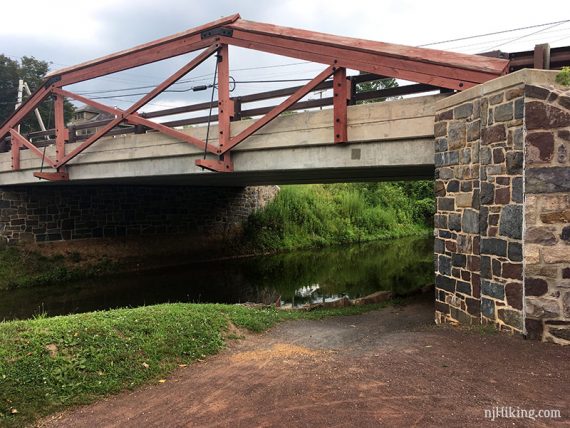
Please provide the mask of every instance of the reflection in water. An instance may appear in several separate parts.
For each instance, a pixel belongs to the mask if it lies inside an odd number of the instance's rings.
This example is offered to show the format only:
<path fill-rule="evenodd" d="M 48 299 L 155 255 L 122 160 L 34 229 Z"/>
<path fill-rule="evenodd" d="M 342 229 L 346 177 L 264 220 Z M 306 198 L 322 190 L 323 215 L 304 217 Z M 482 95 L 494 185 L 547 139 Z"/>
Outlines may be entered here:
<path fill-rule="evenodd" d="M 354 298 L 362 297 L 380 290 L 390 290 L 396 293 L 406 293 L 432 282 L 432 239 L 411 239 L 411 238 L 313 250 L 298 251 L 282 254 L 195 264 L 180 267 L 94 279 L 57 286 L 0 291 L 0 319 L 28 318 L 42 312 L 48 315 L 57 315 L 121 307 L 131 307 L 168 302 L 210 302 L 227 303 L 252 302 L 273 303 L 280 297 L 283 303 L 296 305 L 333 300 L 343 296 Z"/>

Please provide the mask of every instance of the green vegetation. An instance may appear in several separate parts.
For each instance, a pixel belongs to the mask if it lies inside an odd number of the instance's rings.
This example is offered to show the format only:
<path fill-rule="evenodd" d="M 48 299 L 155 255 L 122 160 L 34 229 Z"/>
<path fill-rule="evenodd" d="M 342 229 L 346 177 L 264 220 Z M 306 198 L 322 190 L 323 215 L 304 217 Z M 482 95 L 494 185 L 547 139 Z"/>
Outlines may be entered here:
<path fill-rule="evenodd" d="M 427 232 L 435 209 L 432 184 L 427 181 L 398 183 L 360 183 L 284 186 L 274 201 L 261 210 L 251 215 L 246 226 L 246 245 L 266 251 L 331 245 L 417 235 Z"/>
<path fill-rule="evenodd" d="M 65 281 L 100 275 L 104 273 L 110 273 L 113 269 L 113 264 L 107 260 L 100 260 L 95 263 L 85 264 L 78 253 L 71 253 L 67 255 L 44 256 L 34 251 L 28 251 L 22 248 L 8 247 L 0 247 L 0 289 L 7 289 L 23 287 L 50 285 Z"/>
<path fill-rule="evenodd" d="M 49 62 L 38 60 L 33 57 L 24 56 L 18 61 L 12 59 L 4 54 L 0 54 L 0 123 L 4 122 L 14 111 L 18 96 L 18 83 L 19 79 L 24 80 L 29 86 L 32 93 L 42 85 L 43 80 L 49 69 Z M 45 99 L 38 107 L 45 124 L 48 129 L 54 126 L 53 102 L 49 99 Z M 22 132 L 28 132 L 41 130 L 34 115 L 29 115 L 23 121 L 21 125 Z M 68 100 L 64 100 L 64 113 L 66 122 L 70 120 L 74 111 L 74 106 Z M 24 93 L 23 99 L 25 100 L 29 97 Z"/>
<path fill-rule="evenodd" d="M 289 312 L 272 309 L 254 309 L 241 306 L 208 304 L 168 304 L 130 309 L 122 309 L 58 317 L 0 323 L 0 426 L 19 426 L 69 406 L 91 402 L 98 398 L 151 381 L 157 381 L 182 364 L 186 364 L 216 353 L 223 348 L 226 338 L 236 337 L 228 329 L 230 324 L 255 332 L 262 331 L 283 320 L 300 319 L 318 319 L 326 316 L 358 314 L 384 306 L 389 303 L 375 305 L 319 310 L 311 312 Z"/>
<path fill-rule="evenodd" d="M 563 67 L 561 71 L 557 74 L 556 79 L 555 79 L 557 83 L 562 85 L 565 86 L 570 86 L 570 67 Z"/>

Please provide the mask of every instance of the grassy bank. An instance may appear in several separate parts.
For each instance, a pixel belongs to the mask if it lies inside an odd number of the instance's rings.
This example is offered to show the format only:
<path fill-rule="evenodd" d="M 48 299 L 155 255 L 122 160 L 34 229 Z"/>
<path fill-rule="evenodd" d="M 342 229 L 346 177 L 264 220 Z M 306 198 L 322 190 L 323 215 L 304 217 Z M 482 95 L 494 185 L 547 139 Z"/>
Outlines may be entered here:
<path fill-rule="evenodd" d="M 95 276 L 112 272 L 114 268 L 113 263 L 107 260 L 101 260 L 85 262 L 78 253 L 64 254 L 52 256 L 46 256 L 37 252 L 15 247 L 0 247 L 0 289 L 50 285 L 72 280 Z"/>
<path fill-rule="evenodd" d="M 250 216 L 245 229 L 246 233 L 245 245 L 251 248 L 269 251 L 330 245 L 418 235 L 432 229 L 431 221 L 435 207 L 431 181 L 401 183 L 358 183 L 284 186 L 275 200 L 264 208 Z"/>
<path fill-rule="evenodd" d="M 91 402 L 100 397 L 153 381 L 157 381 L 177 367 L 216 353 L 223 348 L 226 339 L 233 338 L 227 329 L 231 324 L 255 332 L 263 331 L 281 320 L 355 314 L 375 309 L 385 304 L 300 312 L 288 312 L 271 309 L 255 309 L 233 305 L 165 304 L 155 306 L 90 313 L 58 317 L 0 323 L 0 426 L 19 426 L 69 406 Z"/>

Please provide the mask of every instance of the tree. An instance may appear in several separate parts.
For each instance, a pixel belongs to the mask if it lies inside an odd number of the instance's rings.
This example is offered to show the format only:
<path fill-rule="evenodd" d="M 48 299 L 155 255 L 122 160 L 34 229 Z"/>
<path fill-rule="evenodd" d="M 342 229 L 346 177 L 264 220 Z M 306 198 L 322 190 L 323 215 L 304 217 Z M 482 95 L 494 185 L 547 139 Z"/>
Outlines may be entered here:
<path fill-rule="evenodd" d="M 374 81 L 359 83 L 356 87 L 356 93 L 360 93 L 379 90 L 396 87 L 400 86 L 399 85 L 395 78 L 383 78 L 385 79 L 372 80 Z M 357 104 L 362 104 L 374 102 L 382 102 L 388 99 L 395 99 L 395 97 L 381 97 L 383 98 L 378 98 L 367 100 L 358 101 Z"/>
<path fill-rule="evenodd" d="M 17 101 L 18 83 L 19 79 L 23 79 L 28 85 L 33 93 L 42 83 L 49 69 L 49 62 L 38 60 L 33 57 L 22 57 L 20 62 L 12 59 L 0 53 L 0 125 L 13 113 Z M 38 107 L 46 128 L 54 128 L 54 123 L 53 102 L 48 98 Z M 21 132 L 26 133 L 40 130 L 39 125 L 32 112 L 21 122 Z M 75 107 L 67 99 L 64 103 L 64 117 L 66 122 L 71 119 Z M 24 100 L 28 97 L 24 96 Z"/>

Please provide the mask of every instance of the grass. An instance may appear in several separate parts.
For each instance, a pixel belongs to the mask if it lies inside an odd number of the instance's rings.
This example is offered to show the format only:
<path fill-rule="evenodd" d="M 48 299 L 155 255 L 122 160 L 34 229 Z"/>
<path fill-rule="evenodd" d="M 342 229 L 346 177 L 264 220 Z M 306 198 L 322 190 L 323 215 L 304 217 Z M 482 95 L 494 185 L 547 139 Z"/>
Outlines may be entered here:
<path fill-rule="evenodd" d="M 0 247 L 0 289 L 9 289 L 27 287 L 51 285 L 67 281 L 100 275 L 114 271 L 113 263 L 105 259 L 95 262 L 85 263 L 77 252 L 64 255 L 45 256 L 37 252 L 17 247 Z"/>
<path fill-rule="evenodd" d="M 218 352 L 224 347 L 226 339 L 236 337 L 227 331 L 230 324 L 254 332 L 262 332 L 282 320 L 307 319 L 318 319 L 328 316 L 360 314 L 390 304 L 386 302 L 381 304 L 304 312 L 291 312 L 272 309 L 256 309 L 232 305 L 208 304 L 167 304 L 129 309 L 120 309 L 49 318 L 39 317 L 35 319 L 0 323 L 0 426 L 20 426 L 31 423 L 41 417 L 74 405 L 85 404 L 110 394 L 161 379 L 181 364 L 187 364 Z"/>
<path fill-rule="evenodd" d="M 424 234 L 432 229 L 431 220 L 435 208 L 431 182 L 412 182 L 408 183 L 358 183 L 284 186 L 276 198 L 263 209 L 251 214 L 245 228 L 245 245 L 256 250 L 270 251 L 314 247 L 401 237 Z"/>

